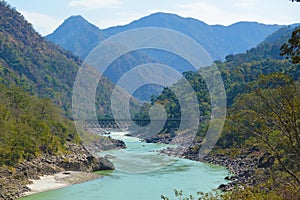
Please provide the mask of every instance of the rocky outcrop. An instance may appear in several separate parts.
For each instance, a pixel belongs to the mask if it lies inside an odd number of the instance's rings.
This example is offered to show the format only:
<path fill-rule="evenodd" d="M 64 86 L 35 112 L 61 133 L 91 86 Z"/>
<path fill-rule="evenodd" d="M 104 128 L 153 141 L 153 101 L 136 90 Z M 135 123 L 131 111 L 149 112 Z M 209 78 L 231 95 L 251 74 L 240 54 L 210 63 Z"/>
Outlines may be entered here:
<path fill-rule="evenodd" d="M 30 183 L 29 179 L 39 179 L 40 176 L 47 175 L 51 175 L 59 172 L 66 171 L 79 171 L 90 172 L 104 170 L 110 170 L 115 169 L 113 165 L 108 159 L 104 158 L 100 158 L 96 156 L 87 150 L 84 146 L 68 142 L 66 144 L 66 148 L 68 152 L 63 154 L 57 155 L 48 155 L 46 154 L 36 158 L 29 160 L 23 162 L 14 168 L 6 168 L 4 167 L 0 168 L 0 199 L 10 200 L 15 199 L 25 192 L 29 190 L 26 185 Z"/>
<path fill-rule="evenodd" d="M 214 154 L 216 155 L 211 154 L 205 157 L 204 156 L 204 161 L 209 163 L 221 165 L 225 167 L 233 174 L 224 178 L 230 181 L 228 184 L 224 184 L 220 185 L 218 189 L 220 189 L 223 191 L 229 191 L 236 187 L 243 187 L 243 185 L 253 186 L 263 182 L 269 178 L 271 174 L 271 168 L 274 164 L 274 157 L 267 153 L 265 153 L 255 148 L 250 148 L 246 153 L 242 155 L 238 155 L 233 158 L 226 155 L 220 154 Z"/>
<path fill-rule="evenodd" d="M 144 141 L 147 143 L 160 143 L 169 144 L 172 140 L 173 138 L 169 135 L 171 134 L 162 134 L 158 135 L 154 135 L 150 137 L 145 138 Z"/>
<path fill-rule="evenodd" d="M 266 180 L 270 177 L 272 167 L 274 163 L 275 158 L 269 154 L 262 151 L 257 147 L 252 147 L 248 149 L 244 149 L 242 153 L 240 153 L 234 157 L 230 157 L 229 155 L 211 153 L 202 159 L 200 161 L 198 152 L 201 146 L 202 138 L 186 138 L 192 135 L 187 132 L 176 136 L 177 137 L 171 137 L 170 134 L 166 134 L 154 135 L 145 139 L 146 142 L 151 143 L 160 143 L 175 144 L 178 146 L 175 148 L 169 147 L 164 149 L 160 151 L 160 153 L 168 155 L 187 159 L 209 163 L 223 166 L 227 168 L 231 173 L 231 175 L 226 177 L 226 180 L 231 181 L 227 184 L 220 185 L 218 189 L 225 191 L 229 191 L 236 187 L 243 187 L 243 185 L 253 186 Z M 187 141 L 185 140 L 191 141 L 192 139 L 192 143 L 186 144 L 182 141 Z"/>
<path fill-rule="evenodd" d="M 97 165 L 96 164 L 94 169 L 95 171 L 106 170 L 113 170 L 114 168 L 113 164 L 106 158 L 99 158 Z"/>
<path fill-rule="evenodd" d="M 101 128 L 87 128 L 86 131 L 90 133 L 98 136 L 98 139 L 96 139 L 93 141 L 86 141 L 85 144 L 86 148 L 91 151 L 94 152 L 98 152 L 102 151 L 118 149 L 122 149 L 126 148 L 126 146 L 124 142 L 120 140 L 114 139 L 110 137 L 110 132 Z"/>
<path fill-rule="evenodd" d="M 271 169 L 274 164 L 274 157 L 267 153 L 262 152 L 259 148 L 253 147 L 234 157 L 222 154 L 216 154 L 212 153 L 206 156 L 200 160 L 198 154 L 199 148 L 199 144 L 195 145 L 194 144 L 189 147 L 185 147 L 181 146 L 174 148 L 168 148 L 164 149 L 160 152 L 167 155 L 198 161 L 219 165 L 226 167 L 232 174 L 224 178 L 230 182 L 228 184 L 224 184 L 220 185 L 218 189 L 225 191 L 229 191 L 236 187 L 243 187 L 243 185 L 253 186 L 259 183 L 263 182 L 269 178 L 271 173 Z"/>
<path fill-rule="evenodd" d="M 109 136 L 107 137 L 103 137 L 103 138 L 88 144 L 86 146 L 90 151 L 97 152 L 110 150 L 117 149 L 123 149 L 127 147 L 123 141 L 114 139 Z"/>
<path fill-rule="evenodd" d="M 100 158 L 89 151 L 83 146 L 75 145 L 70 143 L 68 148 L 72 150 L 72 152 L 76 152 L 76 153 L 64 155 L 61 156 L 60 159 L 55 162 L 58 166 L 68 171 L 83 171 L 90 172 L 102 170 L 113 170 L 114 168 L 113 164 L 107 159 L 104 158 Z M 102 161 L 105 159 L 106 161 L 107 162 Z M 107 166 L 103 165 L 107 163 Z"/>
<path fill-rule="evenodd" d="M 26 186 L 29 182 L 29 180 L 8 169 L 4 168 L 0 168 L 0 199 L 3 200 L 12 200 L 18 197 L 23 193 L 28 191 L 29 190 Z"/>

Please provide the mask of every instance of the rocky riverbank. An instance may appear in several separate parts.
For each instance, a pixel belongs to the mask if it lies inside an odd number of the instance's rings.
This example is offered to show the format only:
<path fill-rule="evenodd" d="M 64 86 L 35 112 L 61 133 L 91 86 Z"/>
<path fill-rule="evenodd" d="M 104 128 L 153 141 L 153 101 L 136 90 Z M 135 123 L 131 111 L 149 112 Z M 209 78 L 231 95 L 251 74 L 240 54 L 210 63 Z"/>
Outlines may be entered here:
<path fill-rule="evenodd" d="M 263 182 L 269 178 L 271 174 L 271 168 L 274 163 L 274 158 L 268 154 L 258 151 L 254 151 L 250 148 L 250 152 L 248 152 L 243 155 L 238 155 L 234 157 L 230 157 L 226 155 L 220 154 L 211 154 L 205 157 L 204 158 L 204 162 L 221 165 L 226 167 L 233 175 L 224 178 L 231 181 L 227 184 L 220 185 L 218 189 L 220 189 L 223 191 L 231 191 L 234 187 L 253 186 Z"/>
<path fill-rule="evenodd" d="M 246 149 L 234 156 L 224 155 L 226 154 L 215 153 L 218 151 L 213 151 L 201 160 L 199 158 L 198 152 L 201 145 L 202 140 L 200 138 L 197 142 L 195 139 L 190 146 L 180 145 L 184 143 L 182 141 L 174 142 L 174 139 L 168 134 L 163 134 L 159 135 L 156 135 L 149 138 L 144 138 L 145 141 L 149 143 L 153 143 L 180 144 L 175 148 L 168 147 L 170 148 L 163 149 L 160 153 L 172 156 L 203 162 L 220 165 L 226 167 L 230 171 L 232 175 L 224 178 L 231 181 L 227 184 L 220 185 L 218 189 L 225 191 L 230 191 L 235 187 L 252 186 L 263 182 L 270 177 L 271 172 L 271 168 L 274 164 L 274 158 L 268 154 L 263 152 L 258 148 L 254 147 Z M 178 137 L 175 139 L 178 140 Z"/>
<path fill-rule="evenodd" d="M 25 161 L 21 163 L 17 166 L 13 168 L 9 168 L 5 167 L 0 168 L 0 199 L 10 200 L 15 199 L 23 195 L 24 193 L 29 191 L 29 189 L 26 185 L 30 183 L 30 180 L 38 180 L 41 176 L 48 175 L 52 175 L 60 172 L 69 171 L 78 171 L 90 173 L 94 171 L 105 170 L 110 170 L 114 169 L 113 164 L 107 159 L 98 157 L 87 150 L 84 146 L 75 144 L 73 143 L 67 142 L 66 145 L 67 152 L 59 155 L 49 155 L 45 154 L 33 159 Z"/>
<path fill-rule="evenodd" d="M 97 152 L 115 149 L 122 149 L 126 148 L 126 146 L 124 142 L 120 140 L 114 139 L 110 137 L 110 132 L 101 128 L 87 128 L 87 130 L 86 131 L 90 133 L 98 136 L 98 139 L 91 141 L 85 143 L 86 148 L 93 152 Z"/>

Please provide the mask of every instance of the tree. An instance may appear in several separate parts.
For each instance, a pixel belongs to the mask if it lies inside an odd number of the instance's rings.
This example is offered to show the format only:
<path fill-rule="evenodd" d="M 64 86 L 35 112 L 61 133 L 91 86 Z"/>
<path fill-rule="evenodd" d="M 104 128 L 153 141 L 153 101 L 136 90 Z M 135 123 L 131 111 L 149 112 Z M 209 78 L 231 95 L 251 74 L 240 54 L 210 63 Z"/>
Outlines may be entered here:
<path fill-rule="evenodd" d="M 300 189 L 300 179 L 299 175 L 300 165 L 300 100 L 299 81 L 297 82 L 292 81 L 289 77 L 278 73 L 270 76 L 261 76 L 256 86 L 257 89 L 254 92 L 240 96 L 237 100 L 234 106 L 235 108 L 234 114 L 232 117 L 240 132 L 244 132 L 244 135 L 251 134 L 260 148 L 271 154 L 277 161 L 279 169 L 287 174 L 292 181 L 290 182 L 295 188 Z"/>
<path fill-rule="evenodd" d="M 288 43 L 282 45 L 281 50 L 281 54 L 282 56 L 286 56 L 287 59 L 289 59 L 291 58 L 293 63 L 300 63 L 300 28 L 296 28 L 298 29 L 294 30 L 291 37 L 288 41 Z M 299 1 L 300 3 L 300 0 Z"/>

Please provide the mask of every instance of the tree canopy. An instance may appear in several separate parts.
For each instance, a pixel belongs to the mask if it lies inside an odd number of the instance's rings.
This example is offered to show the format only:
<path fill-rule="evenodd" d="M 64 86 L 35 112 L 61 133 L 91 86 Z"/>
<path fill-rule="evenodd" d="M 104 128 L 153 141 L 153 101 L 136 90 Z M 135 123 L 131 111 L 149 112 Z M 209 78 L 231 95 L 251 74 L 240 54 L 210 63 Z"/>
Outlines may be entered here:
<path fill-rule="evenodd" d="M 0 85 L 0 132 L 1 136 L 0 145 L 0 165 L 13 166 L 24 160 L 32 158 L 44 153 L 53 155 L 59 152 L 63 152 L 65 149 L 64 145 L 67 140 L 79 143 L 80 139 L 72 122 L 66 119 L 58 107 L 54 105 L 50 99 L 40 99 L 25 92 L 21 88 L 15 87 L 9 88 L 3 85 Z"/>
<path fill-rule="evenodd" d="M 287 59 L 289 59 L 291 58 L 293 63 L 300 63 L 300 28 L 294 30 L 291 37 L 288 41 L 288 42 L 282 45 L 281 50 L 281 54 L 282 56 L 286 56 Z"/>

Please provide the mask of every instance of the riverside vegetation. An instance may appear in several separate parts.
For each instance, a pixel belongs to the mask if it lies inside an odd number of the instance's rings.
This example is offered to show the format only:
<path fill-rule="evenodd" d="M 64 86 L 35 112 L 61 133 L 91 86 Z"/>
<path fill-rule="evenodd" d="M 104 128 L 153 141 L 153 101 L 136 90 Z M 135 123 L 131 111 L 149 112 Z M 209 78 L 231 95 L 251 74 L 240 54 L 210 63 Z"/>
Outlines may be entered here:
<path fill-rule="evenodd" d="M 228 106 L 226 123 L 219 140 L 211 153 L 203 161 L 226 166 L 234 175 L 226 178 L 233 181 L 227 185 L 222 185 L 218 188 L 229 193 L 206 194 L 199 192 L 199 197 L 184 196 L 182 191 L 175 190 L 175 196 L 179 199 L 294 199 L 300 199 L 300 128 L 300 97 L 299 84 L 300 66 L 299 62 L 300 48 L 299 44 L 300 38 L 299 34 L 300 28 L 286 27 L 271 35 L 261 44 L 243 54 L 231 55 L 227 56 L 225 62 L 215 62 L 221 72 L 227 93 Z M 184 157 L 196 160 L 210 119 L 209 94 L 201 77 L 197 73 L 189 72 L 184 74 L 196 92 L 200 104 L 199 108 L 202 112 L 203 117 L 197 135 L 190 148 L 184 153 Z M 167 106 L 168 118 L 180 117 L 180 108 L 176 99 L 170 89 L 166 88 L 161 95 L 153 99 L 152 104 L 157 102 Z M 154 140 L 159 141 L 172 128 L 180 126 L 172 121 L 172 123 L 167 123 L 164 130 L 159 137 L 155 136 Z M 172 153 L 176 154 L 176 150 L 170 150 L 165 153 Z M 170 199 L 162 195 L 162 199 Z M 151 142 L 154 138 L 146 139 Z M 284 58 L 292 58 L 287 60 Z"/>
<path fill-rule="evenodd" d="M 222 194 L 207 194 L 199 193 L 201 199 L 299 199 L 299 165 L 300 161 L 299 148 L 299 115 L 300 111 L 299 84 L 300 68 L 299 59 L 299 30 L 294 27 L 285 27 L 267 38 L 263 43 L 243 54 L 229 55 L 224 62 L 216 61 L 223 78 L 227 94 L 228 110 L 228 117 L 222 134 L 215 148 L 205 160 L 209 162 L 226 165 L 235 175 L 227 178 L 232 180 L 233 184 L 229 186 L 223 186 L 224 190 L 230 189 L 230 192 Z M 1 136 L 0 145 L 0 199 L 14 199 L 27 190 L 25 186 L 29 178 L 36 178 L 41 175 L 54 173 L 65 170 L 73 170 L 92 171 L 102 169 L 113 169 L 112 165 L 105 160 L 97 158 L 84 147 L 75 129 L 70 116 L 70 111 L 72 87 L 81 62 L 79 58 L 47 41 L 34 31 L 32 27 L 19 13 L 4 2 L 0 0 L 0 80 L 1 84 L 0 101 L 0 132 Z M 192 146 L 185 152 L 184 157 L 191 159 L 197 159 L 198 152 L 210 119 L 210 97 L 204 81 L 196 72 L 185 72 L 184 75 L 189 81 L 196 92 L 198 98 L 202 121 Z M 152 98 L 152 103 L 160 103 L 166 107 L 169 119 L 175 119 L 180 118 L 180 107 L 176 98 L 169 88 L 165 88 L 161 95 Z M 98 87 L 97 104 L 97 109 L 101 118 L 111 117 L 108 100 L 114 85 L 107 79 L 103 79 L 104 87 Z M 161 135 L 165 137 L 169 131 L 179 126 L 172 120 L 168 120 Z M 150 105 L 144 104 L 141 112 L 135 114 L 136 119 L 144 117 L 148 120 L 147 111 Z M 179 198 L 184 198 L 182 191 L 176 191 L 175 195 Z M 280 48 L 283 55 L 287 55 L 292 61 L 280 56 Z"/>
<path fill-rule="evenodd" d="M 114 168 L 111 162 L 103 158 L 98 158 L 84 147 L 70 116 L 71 95 L 74 81 L 81 62 L 77 57 L 42 38 L 24 18 L 24 17 L 4 1 L 0 1 L 0 126 L 0 199 L 15 199 L 28 190 L 26 186 L 30 179 L 36 179 L 40 176 L 52 174 L 66 170 L 83 171 L 94 171 Z M 102 80 L 104 86 L 100 88 L 97 103 L 99 110 L 104 111 L 108 110 L 108 104 L 106 99 L 113 87 L 109 80 Z M 93 140 L 98 139 L 93 136 Z"/>

